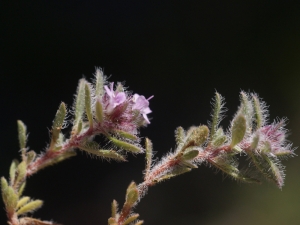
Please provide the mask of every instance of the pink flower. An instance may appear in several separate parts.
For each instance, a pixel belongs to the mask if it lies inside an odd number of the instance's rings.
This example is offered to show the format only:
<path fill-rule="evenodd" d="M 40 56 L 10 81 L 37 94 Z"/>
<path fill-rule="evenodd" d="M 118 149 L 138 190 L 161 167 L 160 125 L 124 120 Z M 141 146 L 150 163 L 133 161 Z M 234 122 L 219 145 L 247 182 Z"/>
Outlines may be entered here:
<path fill-rule="evenodd" d="M 270 125 L 268 125 L 261 127 L 258 131 L 260 135 L 261 142 L 267 142 L 270 144 L 271 150 L 270 148 L 272 154 L 278 155 L 290 153 L 292 153 L 292 149 L 290 149 L 290 145 L 286 143 L 286 130 L 284 129 L 284 125 L 285 125 L 284 121 L 280 121 L 279 123 L 275 123 Z"/>
<path fill-rule="evenodd" d="M 152 112 L 149 107 L 149 100 L 154 97 L 152 96 L 147 99 L 143 96 L 142 95 L 134 94 L 132 98 L 133 103 L 132 110 L 136 110 L 140 111 L 140 112 L 148 124 L 150 124 L 150 122 L 147 116 L 147 114 L 151 113 Z"/>
<path fill-rule="evenodd" d="M 149 107 L 149 100 L 154 97 L 152 96 L 147 99 L 143 95 L 134 94 L 131 98 L 123 91 L 114 90 L 114 83 L 112 82 L 109 86 L 105 85 L 104 87 L 106 94 L 103 99 L 105 107 L 106 114 L 108 114 L 111 119 L 115 120 L 116 119 L 121 123 L 128 123 L 135 121 L 138 118 L 131 113 L 134 111 L 142 115 L 146 123 L 150 124 L 147 114 L 152 112 Z"/>
<path fill-rule="evenodd" d="M 126 94 L 123 92 L 118 92 L 116 93 L 113 89 L 114 82 L 110 83 L 110 89 L 105 85 L 104 87 L 108 96 L 109 96 L 109 103 L 106 109 L 108 114 L 112 112 L 114 108 L 123 103 L 126 101 Z"/>

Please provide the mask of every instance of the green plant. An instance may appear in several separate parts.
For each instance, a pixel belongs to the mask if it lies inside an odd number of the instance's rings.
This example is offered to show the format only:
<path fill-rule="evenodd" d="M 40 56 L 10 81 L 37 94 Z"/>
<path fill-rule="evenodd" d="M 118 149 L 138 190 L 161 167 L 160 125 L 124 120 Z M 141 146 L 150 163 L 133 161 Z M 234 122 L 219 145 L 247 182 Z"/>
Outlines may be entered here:
<path fill-rule="evenodd" d="M 192 126 L 188 130 L 178 127 L 175 132 L 176 146 L 175 150 L 156 162 L 152 162 L 153 155 L 151 139 L 145 138 L 145 147 L 140 144 L 139 129 L 151 123 L 147 116 L 150 112 L 149 101 L 153 96 L 147 99 L 143 96 L 136 94 L 132 95 L 125 89 L 121 83 L 108 83 L 101 69 L 96 69 L 94 83 L 90 83 L 83 78 L 79 82 L 75 102 L 72 110 L 68 110 L 65 104 L 61 103 L 53 121 L 50 141 L 45 151 L 40 155 L 26 146 L 27 136 L 26 126 L 18 120 L 18 128 L 21 156 L 21 160 L 13 160 L 9 172 L 9 179 L 1 178 L 2 197 L 4 202 L 9 225 L 36 225 L 57 224 L 53 222 L 43 221 L 25 216 L 42 206 L 43 200 L 34 200 L 23 194 L 27 178 L 45 167 L 50 166 L 76 155 L 76 150 L 84 151 L 104 159 L 120 161 L 126 161 L 124 152 L 135 154 L 145 153 L 146 161 L 146 167 L 144 173 L 144 181 L 138 185 L 133 182 L 127 188 L 124 206 L 119 211 L 117 202 L 114 200 L 112 204 L 112 214 L 108 221 L 109 225 L 125 225 L 130 224 L 139 225 L 144 222 L 138 219 L 139 215 L 133 213 L 133 209 L 146 193 L 148 188 L 168 179 L 188 172 L 202 164 L 211 165 L 233 178 L 245 182 L 260 182 L 262 176 L 272 181 L 281 189 L 284 183 L 284 168 L 281 163 L 280 159 L 295 155 L 291 143 L 286 141 L 285 118 L 269 125 L 267 119 L 267 107 L 257 94 L 241 92 L 240 97 L 240 105 L 232 120 L 229 128 L 225 131 L 219 126 L 224 114 L 224 98 L 217 92 L 213 103 L 212 118 L 209 125 Z M 251 164 L 249 170 L 243 171 L 238 168 L 238 160 L 240 155 L 246 155 Z M 94 140 L 97 135 L 105 138 L 104 143 L 98 143 Z M 62 130 L 68 126 L 72 126 L 70 134 L 63 134 Z M 67 116 L 72 116 L 71 123 L 66 120 Z M 251 170 L 257 170 L 261 174 L 251 173 Z M 109 148 L 103 148 L 107 143 L 111 143 Z"/>

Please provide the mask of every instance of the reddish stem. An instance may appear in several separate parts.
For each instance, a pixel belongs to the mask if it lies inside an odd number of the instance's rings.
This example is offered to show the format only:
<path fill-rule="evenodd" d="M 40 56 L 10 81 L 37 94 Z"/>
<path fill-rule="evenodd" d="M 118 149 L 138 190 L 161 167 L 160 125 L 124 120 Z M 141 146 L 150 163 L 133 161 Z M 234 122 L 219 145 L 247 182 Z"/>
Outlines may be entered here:
<path fill-rule="evenodd" d="M 47 149 L 45 153 L 46 154 L 41 155 L 34 161 L 27 166 L 27 176 L 30 176 L 37 172 L 37 171 L 50 161 L 59 156 L 62 155 L 70 150 L 79 146 L 86 138 L 91 136 L 94 135 L 95 131 L 93 128 L 89 128 L 85 133 L 79 135 L 75 135 L 71 137 L 69 141 L 64 144 L 60 150 Z"/>
<path fill-rule="evenodd" d="M 164 174 L 167 171 L 180 164 L 181 160 L 180 157 L 174 156 L 168 158 L 164 163 L 156 168 L 146 176 L 144 182 L 140 185 L 144 186 L 145 185 L 148 187 L 152 186 L 156 184 L 156 180 L 159 178 L 160 174 Z M 209 160 L 216 157 L 217 156 L 222 152 L 228 152 L 232 150 L 232 148 L 228 145 L 224 146 L 223 146 L 216 149 L 209 146 L 206 147 L 203 151 L 204 152 L 199 152 L 199 154 L 195 159 L 200 160 L 198 161 L 205 160 Z"/>
<path fill-rule="evenodd" d="M 128 216 L 130 214 L 131 210 L 132 207 L 131 207 L 125 203 L 125 204 L 122 209 L 122 211 L 118 220 L 118 225 L 122 225 L 124 221 Z"/>

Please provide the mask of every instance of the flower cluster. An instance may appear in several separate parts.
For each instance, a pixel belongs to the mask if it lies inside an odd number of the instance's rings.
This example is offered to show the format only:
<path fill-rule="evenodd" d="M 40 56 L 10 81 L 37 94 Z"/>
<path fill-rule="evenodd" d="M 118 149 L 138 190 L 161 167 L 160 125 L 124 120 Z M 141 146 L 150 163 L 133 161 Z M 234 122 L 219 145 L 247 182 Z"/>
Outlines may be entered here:
<path fill-rule="evenodd" d="M 124 90 L 121 84 L 118 84 L 117 88 L 115 91 L 113 82 L 109 84 L 110 88 L 106 85 L 104 86 L 105 92 L 102 98 L 98 98 L 98 102 L 103 105 L 103 112 L 105 116 L 110 122 L 111 127 L 108 127 L 108 129 L 118 129 L 133 133 L 135 133 L 139 127 L 143 125 L 150 124 L 147 114 L 151 113 L 149 106 L 149 101 L 153 96 L 147 99 L 141 95 L 135 94 L 132 96 L 128 95 Z"/>
<path fill-rule="evenodd" d="M 104 87 L 106 91 L 106 95 L 109 97 L 104 98 L 103 103 L 104 101 L 105 109 L 106 113 L 109 115 L 116 113 L 117 115 L 121 114 L 116 112 L 118 108 L 116 106 L 123 105 L 127 102 L 127 103 L 131 103 L 131 110 L 135 110 L 139 113 L 142 114 L 145 120 L 149 125 L 151 123 L 150 122 L 147 116 L 147 114 L 151 113 L 151 111 L 149 107 L 149 101 L 153 96 L 147 99 L 143 96 L 142 95 L 134 94 L 128 101 L 128 96 L 125 95 L 127 94 L 123 91 L 121 86 L 118 88 L 122 90 L 121 91 L 115 90 L 114 92 L 114 83 L 110 83 L 110 89 L 106 84 Z"/>
<path fill-rule="evenodd" d="M 83 119 L 79 116 L 83 114 L 84 108 L 90 108 L 90 112 L 86 110 L 86 114 L 90 123 L 94 125 L 92 129 L 98 130 L 105 133 L 115 132 L 117 130 L 121 130 L 129 133 L 133 135 L 137 135 L 139 127 L 150 124 L 147 114 L 151 113 L 149 106 L 149 101 L 153 96 L 147 99 L 143 96 L 137 94 L 131 95 L 126 91 L 121 83 L 118 83 L 115 88 L 114 82 L 108 83 L 105 77 L 100 69 L 96 69 L 96 75 L 95 83 L 91 84 L 84 80 L 80 80 L 77 92 L 77 96 L 74 108 L 74 112 L 75 116 L 74 123 L 78 125 L 79 121 Z M 90 103 L 87 107 L 86 103 Z"/>

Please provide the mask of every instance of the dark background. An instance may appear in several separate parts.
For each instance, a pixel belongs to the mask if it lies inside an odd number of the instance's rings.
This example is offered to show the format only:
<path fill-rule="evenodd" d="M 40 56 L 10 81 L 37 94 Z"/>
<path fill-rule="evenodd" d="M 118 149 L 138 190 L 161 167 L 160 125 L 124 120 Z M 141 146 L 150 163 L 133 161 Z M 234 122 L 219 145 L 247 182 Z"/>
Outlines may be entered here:
<path fill-rule="evenodd" d="M 210 102 L 216 90 L 226 97 L 228 112 L 222 127 L 227 127 L 238 105 L 239 91 L 256 91 L 270 106 L 270 120 L 283 117 L 289 117 L 290 139 L 299 147 L 300 79 L 300 8 L 296 1 L 159 1 L 79 1 L 42 1 L 30 0 L 26 1 L 4 0 L 0 4 L 1 27 L 0 42 L 0 105 L 1 109 L 0 124 L 0 176 L 8 177 L 8 170 L 11 160 L 18 157 L 18 145 L 16 120 L 21 119 L 28 126 L 30 148 L 40 152 L 47 146 L 52 121 L 61 100 L 71 107 L 78 80 L 83 77 L 91 79 L 96 66 L 103 67 L 106 75 L 112 75 L 109 81 L 125 81 L 130 90 L 146 96 L 156 96 L 150 101 L 152 123 L 141 131 L 141 135 L 153 140 L 156 156 L 160 157 L 174 147 L 174 129 L 180 125 L 187 129 L 190 125 L 206 124 L 210 113 Z M 286 184 L 281 192 L 273 184 L 266 182 L 262 185 L 239 184 L 204 166 L 185 175 L 175 178 L 151 188 L 135 210 L 147 224 L 199 224 L 216 225 L 253 224 L 276 225 L 287 224 L 296 225 L 300 223 L 300 180 L 299 175 L 300 161 L 297 157 L 283 163 L 287 166 Z M 33 215 L 38 218 L 57 221 L 66 225 L 105 224 L 110 216 L 110 204 L 114 198 L 122 205 L 127 187 L 131 181 L 142 182 L 143 156 L 128 156 L 129 163 L 106 162 L 100 159 L 93 159 L 80 151 L 78 156 L 44 170 L 28 179 L 25 195 L 44 200 L 44 206 Z M 2 209 L 0 223 L 5 225 L 5 213 Z"/>

